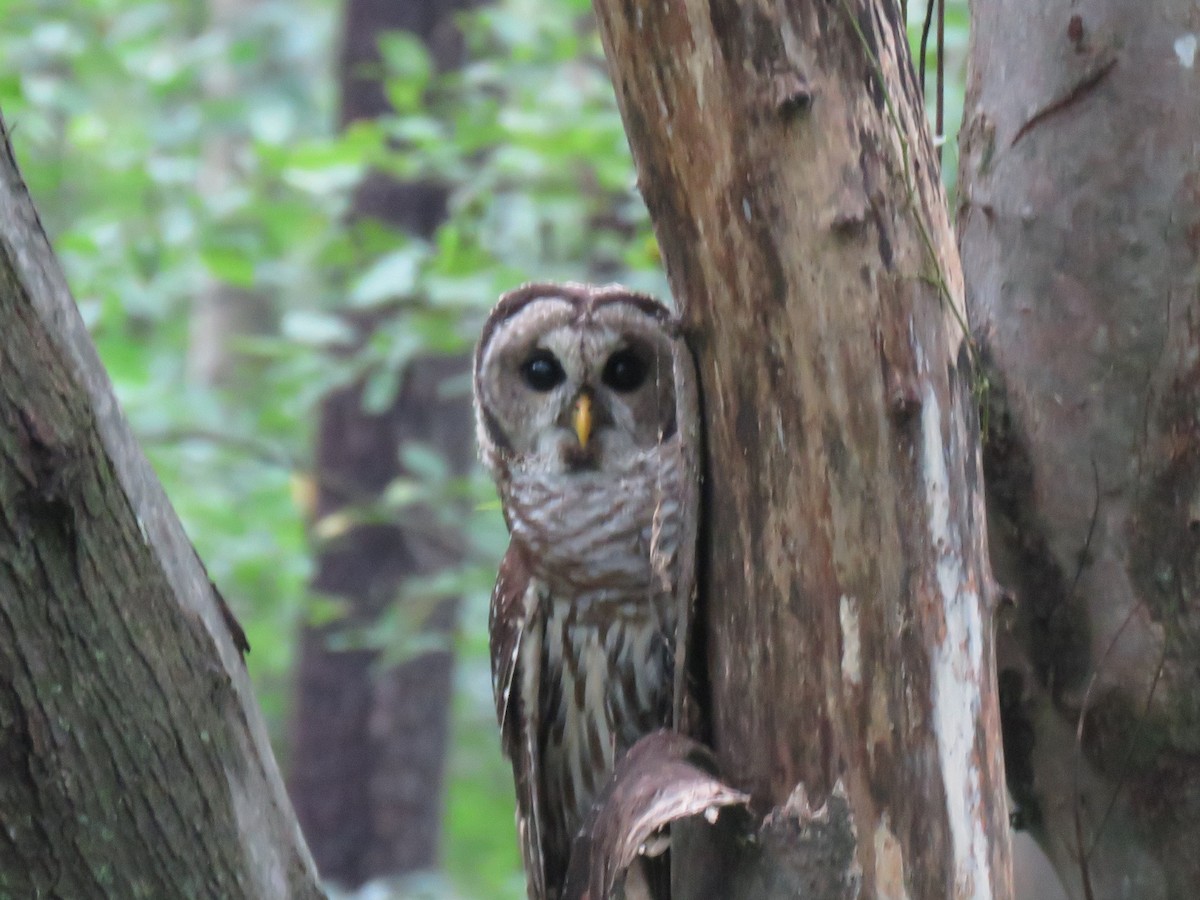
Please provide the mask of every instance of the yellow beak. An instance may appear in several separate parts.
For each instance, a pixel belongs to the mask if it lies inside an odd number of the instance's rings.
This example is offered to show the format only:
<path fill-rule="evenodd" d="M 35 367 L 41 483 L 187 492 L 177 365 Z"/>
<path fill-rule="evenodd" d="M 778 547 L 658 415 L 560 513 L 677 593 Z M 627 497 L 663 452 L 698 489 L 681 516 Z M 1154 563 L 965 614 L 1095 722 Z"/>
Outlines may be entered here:
<path fill-rule="evenodd" d="M 590 393 L 582 392 L 575 401 L 573 420 L 574 427 L 581 448 L 586 448 L 591 434 L 593 422 L 592 415 L 592 399 Z"/>

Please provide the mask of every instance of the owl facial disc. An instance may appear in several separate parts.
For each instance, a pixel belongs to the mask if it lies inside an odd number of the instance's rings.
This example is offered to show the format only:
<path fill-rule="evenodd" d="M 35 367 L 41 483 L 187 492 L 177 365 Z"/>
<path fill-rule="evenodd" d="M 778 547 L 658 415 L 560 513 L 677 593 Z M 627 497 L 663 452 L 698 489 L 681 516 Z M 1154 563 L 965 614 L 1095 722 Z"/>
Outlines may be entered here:
<path fill-rule="evenodd" d="M 636 455 L 651 450 L 674 431 L 673 321 L 664 306 L 649 298 L 623 289 L 543 284 L 518 289 L 501 299 L 485 327 L 476 357 L 476 392 L 480 443 L 489 468 L 562 473 L 599 472 L 615 475 Z"/>

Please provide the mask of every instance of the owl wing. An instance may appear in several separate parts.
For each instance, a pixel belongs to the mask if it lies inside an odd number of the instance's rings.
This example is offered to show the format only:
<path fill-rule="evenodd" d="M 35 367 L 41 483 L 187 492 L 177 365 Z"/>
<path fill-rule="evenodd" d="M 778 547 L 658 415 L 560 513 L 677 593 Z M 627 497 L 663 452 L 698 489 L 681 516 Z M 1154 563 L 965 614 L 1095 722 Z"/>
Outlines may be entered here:
<path fill-rule="evenodd" d="M 676 389 L 676 426 L 680 443 L 682 474 L 680 482 L 680 530 L 674 594 L 677 612 L 673 682 L 673 701 L 672 720 L 673 728 L 684 733 L 694 733 L 697 725 L 698 712 L 688 690 L 688 667 L 691 663 L 687 656 L 692 637 L 691 620 L 694 610 L 696 583 L 696 560 L 701 496 L 700 483 L 703 461 L 701 457 L 703 442 L 699 404 L 696 364 L 682 333 L 679 329 L 673 337 L 673 372 Z"/>
<path fill-rule="evenodd" d="M 493 689 L 503 748 L 513 766 L 517 805 L 517 823 L 530 900 L 547 900 L 545 847 L 542 821 L 541 774 L 539 768 L 540 705 L 538 700 L 541 672 L 541 651 L 545 628 L 541 594 L 524 548 L 514 540 L 502 560 L 491 600 L 489 627 Z"/>

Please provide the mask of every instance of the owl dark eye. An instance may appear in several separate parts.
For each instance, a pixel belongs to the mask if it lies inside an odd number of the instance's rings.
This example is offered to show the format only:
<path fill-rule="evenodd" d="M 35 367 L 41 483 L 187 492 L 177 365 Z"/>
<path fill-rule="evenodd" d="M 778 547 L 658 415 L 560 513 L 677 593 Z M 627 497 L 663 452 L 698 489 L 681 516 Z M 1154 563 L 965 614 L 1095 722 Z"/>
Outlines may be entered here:
<path fill-rule="evenodd" d="M 624 393 L 634 391 L 645 382 L 647 374 L 647 366 L 643 358 L 630 349 L 623 349 L 615 352 L 608 360 L 602 374 L 603 383 L 617 392 Z"/>
<path fill-rule="evenodd" d="M 566 376 L 560 363 L 552 353 L 546 350 L 536 350 L 521 366 L 521 375 L 526 384 L 532 389 L 539 392 L 548 392 L 563 382 Z"/>

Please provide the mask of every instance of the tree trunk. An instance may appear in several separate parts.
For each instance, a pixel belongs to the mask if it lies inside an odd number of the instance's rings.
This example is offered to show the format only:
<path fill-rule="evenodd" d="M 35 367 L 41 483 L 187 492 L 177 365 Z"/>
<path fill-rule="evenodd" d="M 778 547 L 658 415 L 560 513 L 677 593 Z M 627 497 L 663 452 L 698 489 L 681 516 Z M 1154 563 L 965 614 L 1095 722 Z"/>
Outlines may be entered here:
<path fill-rule="evenodd" d="M 313 587 L 346 600 L 345 620 L 304 630 L 301 641 L 289 786 L 321 872 L 327 878 L 354 887 L 372 879 L 436 867 L 440 846 L 444 771 L 451 703 L 453 655 L 448 648 L 424 652 L 400 665 L 381 669 L 375 651 L 331 648 L 329 641 L 345 628 L 367 628 L 398 598 L 404 582 L 461 563 L 461 557 L 429 539 L 428 517 L 409 510 L 417 524 L 377 523 L 356 527 L 321 551 Z M 470 397 L 444 398 L 442 383 L 469 370 L 467 359 L 419 358 L 408 367 L 391 408 L 377 415 L 364 409 L 362 384 L 333 392 L 322 404 L 317 453 L 318 518 L 374 501 L 402 471 L 397 451 L 409 441 L 437 450 L 454 472 L 465 472 L 474 457 Z M 443 69 L 459 64 L 463 45 L 452 18 L 469 5 L 468 0 L 347 0 L 339 71 L 342 125 L 391 111 L 380 78 L 379 38 L 388 31 L 407 30 L 424 39 L 436 64 Z M 400 183 L 382 173 L 370 173 L 355 195 L 351 218 L 371 217 L 416 236 L 430 238 L 445 217 L 446 190 L 424 182 Z M 455 620 L 455 603 L 443 602 L 422 625 L 447 643 Z M 359 323 L 364 340 L 376 323 Z"/>
<path fill-rule="evenodd" d="M 6 140 L 0 154 L 0 811 L 0 897 L 321 897 L 312 863 L 282 786 L 238 648 L 239 630 L 219 600 L 122 415 L 21 180 Z"/>
<path fill-rule="evenodd" d="M 967 114 L 961 136 L 960 236 L 972 323 L 990 368 L 990 427 L 984 458 L 996 572 L 1015 600 L 1001 648 L 1001 687 L 1010 782 L 1022 819 L 1044 845 L 1074 898 L 1192 898 L 1200 881 L 1200 505 L 1200 89 L 1196 56 L 1200 20 L 1194 0 L 1086 0 L 1054 6 L 1030 0 L 973 3 Z"/>
<path fill-rule="evenodd" d="M 189 311 L 187 369 L 190 380 L 203 385 L 235 388 L 247 381 L 237 369 L 244 361 L 235 350 L 236 339 L 241 336 L 266 333 L 271 330 L 273 314 L 270 298 L 262 291 L 236 286 L 207 273 L 196 292 Z M 197 192 L 205 199 L 215 199 L 227 194 L 240 178 L 239 164 L 249 142 L 247 136 L 238 134 L 228 123 L 216 126 L 205 139 Z M 227 45 L 232 45 L 237 23 L 253 17 L 262 0 L 207 0 L 209 32 L 222 36 Z M 214 104 L 230 104 L 247 85 L 242 84 L 231 58 L 217 58 L 207 65 L 204 79 L 206 98 Z"/>
<path fill-rule="evenodd" d="M 596 0 L 606 50 L 645 197 L 698 360 L 707 433 L 707 532 L 700 617 L 707 632 L 711 740 L 726 780 L 750 792 L 761 824 L 754 844 L 721 833 L 705 858 L 684 853 L 676 883 L 686 897 L 1009 897 L 1009 847 L 992 648 L 992 586 L 986 556 L 971 359 L 961 325 L 961 277 L 898 3 L 867 0 L 635 4 Z"/>

